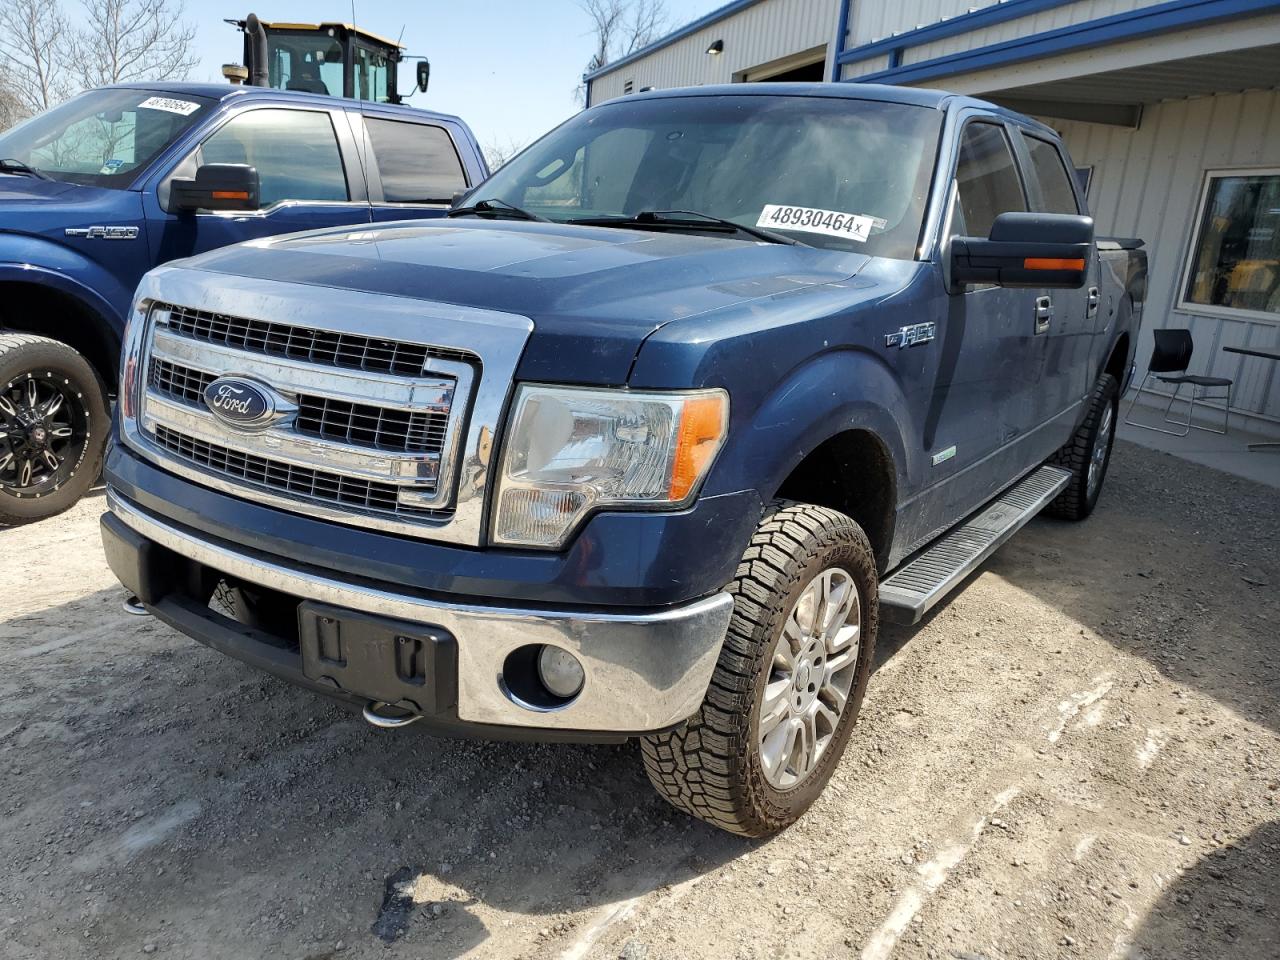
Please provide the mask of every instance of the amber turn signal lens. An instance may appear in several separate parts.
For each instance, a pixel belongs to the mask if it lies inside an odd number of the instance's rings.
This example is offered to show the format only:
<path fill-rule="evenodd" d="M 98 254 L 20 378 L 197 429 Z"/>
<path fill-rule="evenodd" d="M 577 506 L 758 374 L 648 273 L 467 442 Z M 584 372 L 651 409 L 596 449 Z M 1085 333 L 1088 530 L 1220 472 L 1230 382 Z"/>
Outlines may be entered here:
<path fill-rule="evenodd" d="M 1024 263 L 1024 269 L 1031 270 L 1075 270 L 1080 271 L 1084 270 L 1084 259 L 1050 258 L 1025 258 Z"/>
<path fill-rule="evenodd" d="M 230 200 L 237 200 L 248 201 L 250 195 L 245 191 L 213 191 L 212 194 L 213 199 Z"/>
<path fill-rule="evenodd" d="M 726 398 L 722 393 L 691 398 L 685 403 L 680 420 L 669 494 L 669 500 L 682 501 L 694 487 L 717 451 L 726 426 Z"/>

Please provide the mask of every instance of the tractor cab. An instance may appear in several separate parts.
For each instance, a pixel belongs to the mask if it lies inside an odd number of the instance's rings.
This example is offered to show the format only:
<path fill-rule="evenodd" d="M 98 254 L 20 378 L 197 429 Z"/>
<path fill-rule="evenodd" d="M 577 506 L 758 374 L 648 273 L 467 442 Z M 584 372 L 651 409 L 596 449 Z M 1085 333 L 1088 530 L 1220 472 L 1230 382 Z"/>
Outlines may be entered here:
<path fill-rule="evenodd" d="M 230 64 L 223 67 L 223 74 L 230 82 L 288 90 L 294 90 L 383 103 L 400 103 L 402 99 L 397 88 L 398 63 L 406 56 L 400 44 L 345 23 L 306 24 L 262 21 L 252 13 L 243 20 L 227 20 L 244 34 L 243 65 Z M 417 88 L 425 92 L 430 70 L 425 58 L 418 58 Z"/>

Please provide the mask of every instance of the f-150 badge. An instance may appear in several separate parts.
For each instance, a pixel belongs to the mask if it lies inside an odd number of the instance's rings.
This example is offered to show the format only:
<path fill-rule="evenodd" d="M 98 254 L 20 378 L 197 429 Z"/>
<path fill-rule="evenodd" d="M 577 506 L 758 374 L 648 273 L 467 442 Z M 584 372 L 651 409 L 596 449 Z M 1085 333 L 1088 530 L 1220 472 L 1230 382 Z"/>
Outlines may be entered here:
<path fill-rule="evenodd" d="M 117 225 L 109 226 L 94 225 L 96 226 L 76 228 L 66 228 L 64 232 L 67 237 L 81 237 L 93 239 L 122 240 L 132 240 L 137 238 L 139 234 L 139 228 L 135 226 L 121 226 Z"/>
<path fill-rule="evenodd" d="M 915 346 L 919 343 L 927 343 L 938 334 L 938 324 L 911 324 L 892 333 L 884 334 L 884 346 L 902 348 Z"/>
<path fill-rule="evenodd" d="M 885 346 L 890 347 L 896 346 L 900 349 L 921 344 L 935 339 L 936 333 L 936 324 L 932 322 L 903 326 L 897 331 L 885 335 Z"/>

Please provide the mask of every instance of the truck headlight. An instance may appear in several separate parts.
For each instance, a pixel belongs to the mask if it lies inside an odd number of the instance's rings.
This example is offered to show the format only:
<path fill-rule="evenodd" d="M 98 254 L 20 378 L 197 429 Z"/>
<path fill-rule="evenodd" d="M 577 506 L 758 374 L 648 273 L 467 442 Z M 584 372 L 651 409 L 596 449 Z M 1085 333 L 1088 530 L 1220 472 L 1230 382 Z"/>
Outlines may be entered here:
<path fill-rule="evenodd" d="M 522 385 L 518 388 L 505 441 L 491 535 L 495 543 L 550 548 L 561 546 L 587 512 L 599 507 L 679 507 L 692 499 L 724 440 L 728 419 L 728 395 L 721 389 L 674 392 L 649 392 Z"/>

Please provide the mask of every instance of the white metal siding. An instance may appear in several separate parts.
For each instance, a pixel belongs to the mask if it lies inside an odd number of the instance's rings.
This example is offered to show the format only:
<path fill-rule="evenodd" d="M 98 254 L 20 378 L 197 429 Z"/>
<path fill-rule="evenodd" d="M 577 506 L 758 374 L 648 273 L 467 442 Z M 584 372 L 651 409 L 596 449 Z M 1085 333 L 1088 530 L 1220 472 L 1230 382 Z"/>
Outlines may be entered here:
<path fill-rule="evenodd" d="M 1280 422 L 1280 363 L 1221 352 L 1226 344 L 1280 350 L 1280 316 L 1273 322 L 1175 309 L 1206 170 L 1280 166 L 1280 90 L 1226 94 L 1148 105 L 1138 131 L 1096 124 L 1047 120 L 1061 132 L 1077 165 L 1094 167 L 1090 201 L 1100 235 L 1137 236 L 1146 241 L 1150 267 L 1150 284 L 1138 359 L 1140 375 L 1152 351 L 1150 329 L 1157 327 L 1190 327 L 1195 343 L 1192 372 L 1234 378 L 1233 407 Z"/>
<path fill-rule="evenodd" d="M 1112 15 L 1158 3 L 1165 0 L 1081 0 L 1059 7 L 906 49 L 901 62 L 906 65 Z M 850 28 L 846 41 L 846 49 L 939 22 L 975 10 L 1000 4 L 983 3 L 973 4 L 965 0 L 911 0 L 898 4 L 861 2 L 850 0 L 851 5 Z M 883 57 L 846 65 L 841 76 L 851 78 L 884 69 L 887 64 Z"/>
<path fill-rule="evenodd" d="M 623 94 L 625 81 L 632 80 L 635 93 L 647 86 L 659 88 L 732 82 L 737 73 L 831 42 L 835 32 L 840 0 L 765 0 L 759 3 L 594 79 L 591 83 L 591 103 L 596 104 Z M 724 52 L 719 55 L 707 55 L 707 47 L 717 39 L 724 40 Z"/>

